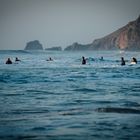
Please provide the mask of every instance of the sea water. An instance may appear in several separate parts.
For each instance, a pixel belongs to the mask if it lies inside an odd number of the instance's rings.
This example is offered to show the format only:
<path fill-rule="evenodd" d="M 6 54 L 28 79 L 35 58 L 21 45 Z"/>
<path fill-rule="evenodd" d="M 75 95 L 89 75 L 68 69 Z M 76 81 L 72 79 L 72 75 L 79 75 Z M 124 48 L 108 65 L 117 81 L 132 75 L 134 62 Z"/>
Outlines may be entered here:
<path fill-rule="evenodd" d="M 140 52 L 101 51 L 79 52 L 53 51 L 0 51 L 0 140 L 12 140 L 21 139 L 36 140 L 86 140 L 84 139 L 95 140 L 130 139 L 136 140 L 140 139 L 140 60 Z M 135 56 L 139 63 L 135 65 L 130 65 L 130 59 Z M 82 56 L 88 57 L 86 65 L 81 65 Z M 9 56 L 14 63 L 10 65 L 6 65 L 5 62 Z M 126 61 L 126 65 L 121 67 L 120 62 L 122 56 Z M 16 57 L 20 58 L 22 62 L 14 62 Z M 54 61 L 46 61 L 50 56 Z M 100 60 L 101 56 L 103 56 L 104 60 Z"/>

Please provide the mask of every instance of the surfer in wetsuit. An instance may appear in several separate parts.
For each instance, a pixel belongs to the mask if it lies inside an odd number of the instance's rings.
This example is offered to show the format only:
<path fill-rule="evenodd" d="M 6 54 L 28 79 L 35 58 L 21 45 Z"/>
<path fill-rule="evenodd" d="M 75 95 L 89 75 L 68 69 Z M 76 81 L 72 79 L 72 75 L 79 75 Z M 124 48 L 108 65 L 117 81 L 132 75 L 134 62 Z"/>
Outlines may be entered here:
<path fill-rule="evenodd" d="M 86 64 L 86 60 L 84 56 L 82 58 L 82 65 L 85 65 Z"/>
<path fill-rule="evenodd" d="M 103 61 L 104 60 L 102 55 L 101 58 L 98 60 Z"/>
<path fill-rule="evenodd" d="M 8 58 L 6 62 L 6 64 L 12 64 L 12 62 L 10 58 Z"/>
<path fill-rule="evenodd" d="M 123 57 L 121 57 L 121 64 L 122 66 L 125 65 L 125 61 Z"/>
<path fill-rule="evenodd" d="M 45 60 L 48 61 L 53 61 L 53 60 L 50 56 L 49 59 Z"/>
<path fill-rule="evenodd" d="M 19 60 L 16 56 L 15 61 L 22 61 L 20 60 Z"/>
<path fill-rule="evenodd" d="M 132 64 L 137 64 L 137 60 L 134 56 L 131 61 Z"/>

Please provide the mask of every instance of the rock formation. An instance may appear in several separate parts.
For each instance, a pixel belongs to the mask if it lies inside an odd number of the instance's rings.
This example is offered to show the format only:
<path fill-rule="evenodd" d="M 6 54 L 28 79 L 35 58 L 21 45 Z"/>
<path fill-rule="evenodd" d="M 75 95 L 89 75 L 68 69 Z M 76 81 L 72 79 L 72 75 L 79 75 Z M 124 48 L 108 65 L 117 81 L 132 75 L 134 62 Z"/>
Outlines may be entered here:
<path fill-rule="evenodd" d="M 76 42 L 74 43 L 71 45 L 70 45 L 63 50 L 68 51 L 80 51 L 81 49 L 81 51 L 85 50 L 89 50 L 91 45 L 83 45 Z"/>
<path fill-rule="evenodd" d="M 93 42 L 91 45 L 92 48 L 99 49 L 110 50 L 114 49 L 129 50 L 140 50 L 140 15 L 137 20 L 130 22 L 125 26 L 105 37 L 94 41 Z"/>
<path fill-rule="evenodd" d="M 82 45 L 77 43 L 72 44 L 72 45 L 67 47 L 65 50 L 114 50 L 118 49 L 125 50 L 130 50 L 134 51 L 136 50 L 140 50 L 140 16 L 134 21 L 130 22 L 125 26 L 110 34 L 100 39 L 98 39 L 94 40 L 91 44 L 86 45 Z"/>
<path fill-rule="evenodd" d="M 26 44 L 25 50 L 43 50 L 43 48 L 42 44 L 39 44 L 41 43 L 37 40 L 33 41 L 31 41 Z"/>

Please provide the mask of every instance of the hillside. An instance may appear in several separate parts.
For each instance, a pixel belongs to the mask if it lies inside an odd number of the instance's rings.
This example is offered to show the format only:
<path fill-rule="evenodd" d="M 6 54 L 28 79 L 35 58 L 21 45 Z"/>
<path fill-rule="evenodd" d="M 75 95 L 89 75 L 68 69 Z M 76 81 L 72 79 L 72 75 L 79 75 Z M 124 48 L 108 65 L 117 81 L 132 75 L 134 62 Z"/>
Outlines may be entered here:
<path fill-rule="evenodd" d="M 125 50 L 130 50 L 134 51 L 136 50 L 140 50 L 140 16 L 134 21 L 130 22 L 125 26 L 110 34 L 102 38 L 94 40 L 91 44 L 83 45 L 81 45 L 77 43 L 75 43 L 67 47 L 65 50 L 114 50 L 118 49 Z"/>

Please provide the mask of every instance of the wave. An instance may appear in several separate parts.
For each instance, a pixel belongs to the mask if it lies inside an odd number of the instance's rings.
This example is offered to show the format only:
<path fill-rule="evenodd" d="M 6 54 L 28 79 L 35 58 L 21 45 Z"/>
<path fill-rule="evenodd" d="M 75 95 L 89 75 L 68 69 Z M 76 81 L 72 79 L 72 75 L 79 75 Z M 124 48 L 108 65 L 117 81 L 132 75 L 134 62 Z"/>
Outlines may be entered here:
<path fill-rule="evenodd" d="M 47 129 L 44 127 L 35 127 L 30 130 L 37 131 L 42 131 Z"/>
<path fill-rule="evenodd" d="M 17 53 L 23 53 L 21 54 L 31 53 L 29 51 L 23 50 L 0 50 L 0 54 L 4 54 Z"/>
<path fill-rule="evenodd" d="M 45 113 L 49 113 L 49 110 L 44 108 L 38 108 L 32 109 L 28 108 L 30 109 L 17 109 L 10 112 L 7 112 L 7 114 L 16 114 L 14 115 L 21 114 L 38 114 Z"/>
<path fill-rule="evenodd" d="M 106 113 L 129 113 L 136 114 L 140 114 L 140 110 L 136 109 L 129 108 L 125 108 L 113 107 L 104 107 L 106 108 L 102 107 L 104 108 L 98 108 L 94 111 Z"/>
<path fill-rule="evenodd" d="M 86 88 L 78 88 L 80 89 L 76 89 L 72 90 L 74 91 L 81 92 L 79 91 L 84 92 L 97 92 L 97 90 Z"/>
<path fill-rule="evenodd" d="M 5 140 L 12 139 L 10 140 L 21 139 L 35 139 L 39 137 L 38 135 L 38 137 L 34 135 L 7 135 L 5 136 L 0 136 L 0 138 L 1 140 Z"/>

